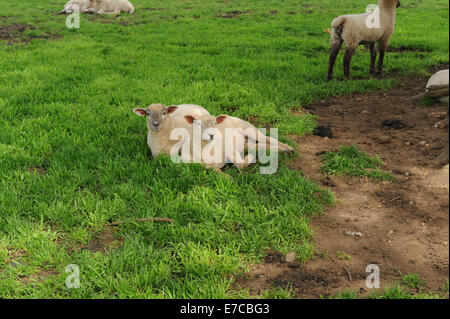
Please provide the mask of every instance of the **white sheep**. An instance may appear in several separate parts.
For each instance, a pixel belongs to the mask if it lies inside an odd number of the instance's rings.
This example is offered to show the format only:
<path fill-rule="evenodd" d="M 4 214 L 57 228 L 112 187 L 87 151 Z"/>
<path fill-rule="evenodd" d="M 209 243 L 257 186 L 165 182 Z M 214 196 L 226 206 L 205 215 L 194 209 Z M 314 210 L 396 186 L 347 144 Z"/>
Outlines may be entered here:
<path fill-rule="evenodd" d="M 172 149 L 180 141 L 174 141 L 170 140 L 170 136 L 173 129 L 178 128 L 188 128 L 189 126 L 184 119 L 185 115 L 195 116 L 196 118 L 203 114 L 210 114 L 203 107 L 196 105 L 189 104 L 177 105 L 179 106 L 174 105 L 167 107 L 163 104 L 152 104 L 146 108 L 137 108 L 132 111 L 138 115 L 147 117 L 147 126 L 148 128 L 147 143 L 151 151 L 153 157 L 155 157 L 161 153 L 168 155 L 170 155 Z"/>
<path fill-rule="evenodd" d="M 94 8 L 90 9 L 89 11 L 90 13 L 105 14 L 111 14 L 120 15 L 121 12 L 126 12 L 132 14 L 133 14 L 135 10 L 134 7 L 130 1 L 126 0 L 94 0 Z"/>
<path fill-rule="evenodd" d="M 61 14 L 69 14 L 73 13 L 77 11 L 83 13 L 87 12 L 89 9 L 94 7 L 94 0 L 69 0 L 65 5 L 63 10 L 58 13 Z"/>
<path fill-rule="evenodd" d="M 368 44 L 370 48 L 371 58 L 370 73 L 375 73 L 375 64 L 377 52 L 374 44 L 378 42 L 379 59 L 378 70 L 378 74 L 381 74 L 383 70 L 383 60 L 391 38 L 394 32 L 396 13 L 396 8 L 400 6 L 400 0 L 378 0 L 378 7 L 375 11 L 357 15 L 346 15 L 340 16 L 333 20 L 331 30 L 331 45 L 328 74 L 328 78 L 332 80 L 334 65 L 342 43 L 346 42 L 346 49 L 344 57 L 344 75 L 350 79 L 350 62 L 359 44 Z M 375 18 L 374 23 L 371 20 Z"/>
<path fill-rule="evenodd" d="M 257 129 L 251 124 L 238 118 L 225 115 L 215 116 L 205 114 L 198 117 L 194 117 L 189 115 L 184 116 L 187 122 L 192 125 L 193 130 L 196 126 L 200 132 L 201 144 L 194 136 L 194 130 L 190 131 L 190 146 L 188 154 L 182 154 L 182 160 L 185 162 L 200 162 L 207 168 L 212 168 L 219 172 L 228 163 L 233 163 L 237 168 L 243 169 L 256 162 L 256 158 L 251 151 L 245 156 L 245 149 L 264 151 L 268 150 L 288 152 L 293 151 L 293 148 L 274 139 L 265 135 Z M 215 153 L 215 142 L 217 146 L 218 153 Z"/>

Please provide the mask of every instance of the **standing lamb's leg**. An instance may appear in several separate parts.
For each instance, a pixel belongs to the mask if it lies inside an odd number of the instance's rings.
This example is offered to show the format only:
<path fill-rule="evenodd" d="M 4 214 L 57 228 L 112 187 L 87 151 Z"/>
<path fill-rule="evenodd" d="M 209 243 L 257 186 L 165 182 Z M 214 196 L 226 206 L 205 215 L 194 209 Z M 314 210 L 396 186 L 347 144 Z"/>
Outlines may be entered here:
<path fill-rule="evenodd" d="M 374 74 L 375 72 L 375 67 L 377 52 L 376 48 L 375 43 L 372 43 L 368 46 L 370 47 L 371 61 L 370 70 L 370 74 Z"/>
<path fill-rule="evenodd" d="M 344 57 L 344 74 L 347 79 L 350 79 L 350 66 L 351 60 L 356 50 L 356 47 L 351 47 L 347 46 L 346 51 Z"/>
<path fill-rule="evenodd" d="M 381 75 L 383 72 L 383 65 L 385 53 L 389 44 L 389 40 L 383 39 L 381 39 L 378 44 L 379 57 L 378 68 L 378 75 Z"/>
<path fill-rule="evenodd" d="M 338 38 L 334 38 L 332 42 L 331 43 L 330 56 L 329 60 L 328 79 L 331 80 L 333 76 L 333 71 L 334 65 L 340 49 L 342 45 L 343 41 L 340 37 Z"/>

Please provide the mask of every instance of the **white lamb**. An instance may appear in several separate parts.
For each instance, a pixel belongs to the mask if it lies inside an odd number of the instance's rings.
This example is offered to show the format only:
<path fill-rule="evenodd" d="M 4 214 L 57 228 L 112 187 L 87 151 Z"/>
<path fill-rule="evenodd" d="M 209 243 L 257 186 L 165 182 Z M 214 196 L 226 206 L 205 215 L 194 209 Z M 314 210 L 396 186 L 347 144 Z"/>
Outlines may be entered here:
<path fill-rule="evenodd" d="M 77 11 L 83 13 L 87 12 L 89 9 L 94 7 L 94 0 L 69 0 L 65 5 L 63 10 L 58 13 L 61 14 L 69 14 L 73 13 Z"/>
<path fill-rule="evenodd" d="M 90 10 L 91 13 L 104 14 L 111 14 L 120 15 L 121 12 L 126 12 L 132 14 L 133 14 L 135 10 L 134 7 L 130 1 L 126 0 L 94 0 L 94 8 Z"/>
<path fill-rule="evenodd" d="M 268 150 L 288 152 L 293 151 L 291 147 L 265 135 L 249 123 L 238 118 L 225 115 L 221 115 L 216 117 L 206 114 L 196 118 L 192 116 L 188 115 L 184 117 L 187 122 L 192 125 L 192 131 L 190 131 L 190 146 L 188 154 L 181 154 L 184 162 L 201 162 L 205 167 L 215 169 L 218 173 L 227 163 L 231 163 L 242 170 L 257 161 L 252 152 L 245 155 L 245 149 L 264 151 Z M 194 138 L 194 127 L 200 131 L 201 143 Z M 215 153 L 214 144 L 217 142 L 218 147 L 219 153 Z"/>
<path fill-rule="evenodd" d="M 189 115 L 197 118 L 203 114 L 209 115 L 209 112 L 199 105 L 186 104 L 175 106 L 175 105 L 167 107 L 163 104 L 152 104 L 146 108 L 137 108 L 132 111 L 138 115 L 147 117 L 147 126 L 148 128 L 147 143 L 151 151 L 153 157 L 155 157 L 161 153 L 169 155 L 179 141 L 174 141 L 170 140 L 170 136 L 173 129 L 178 128 L 189 128 L 189 126 L 184 119 L 184 116 Z"/>
<path fill-rule="evenodd" d="M 383 60 L 391 38 L 394 32 L 396 13 L 396 8 L 400 6 L 400 0 L 378 0 L 378 7 L 375 12 L 355 15 L 346 15 L 340 16 L 333 20 L 330 33 L 332 37 L 330 41 L 331 45 L 328 74 L 328 78 L 332 80 L 334 65 L 338 54 L 343 42 L 347 43 L 344 58 L 344 75 L 350 79 L 350 62 L 359 44 L 368 44 L 370 48 L 371 60 L 370 73 L 375 73 L 375 64 L 377 52 L 374 44 L 378 41 L 379 60 L 378 69 L 378 73 L 381 74 L 383 70 Z M 375 23 L 370 23 L 372 19 L 376 19 Z M 376 18 L 374 14 L 378 15 Z"/>

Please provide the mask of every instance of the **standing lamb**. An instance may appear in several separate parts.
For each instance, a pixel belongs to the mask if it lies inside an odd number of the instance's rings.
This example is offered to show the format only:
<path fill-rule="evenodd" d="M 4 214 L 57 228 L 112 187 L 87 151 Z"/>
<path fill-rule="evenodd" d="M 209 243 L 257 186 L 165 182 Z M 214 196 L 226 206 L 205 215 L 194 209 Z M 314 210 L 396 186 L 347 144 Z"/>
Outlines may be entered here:
<path fill-rule="evenodd" d="M 378 7 L 375 12 L 356 15 L 346 15 L 340 16 L 333 20 L 331 31 L 331 45 L 328 74 L 328 79 L 332 79 L 334 66 L 338 53 L 343 42 L 347 43 L 344 58 L 344 73 L 345 77 L 350 78 L 350 62 L 359 44 L 368 44 L 370 48 L 371 57 L 370 74 L 375 73 L 375 64 L 377 52 L 374 44 L 378 42 L 379 59 L 378 68 L 378 74 L 382 74 L 384 56 L 389 44 L 389 42 L 394 32 L 396 14 L 396 10 L 400 5 L 400 0 L 378 0 Z M 379 14 L 379 25 L 369 28 L 367 21 L 371 19 L 371 14 Z"/>

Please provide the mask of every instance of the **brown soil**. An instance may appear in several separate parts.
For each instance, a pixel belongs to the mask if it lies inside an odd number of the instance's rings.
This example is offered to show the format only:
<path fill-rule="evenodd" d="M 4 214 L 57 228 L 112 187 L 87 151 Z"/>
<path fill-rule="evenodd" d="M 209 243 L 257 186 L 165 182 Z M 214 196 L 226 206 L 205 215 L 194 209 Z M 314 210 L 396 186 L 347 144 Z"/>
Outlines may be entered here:
<path fill-rule="evenodd" d="M 87 246 L 82 248 L 92 252 L 98 252 L 107 253 L 108 250 L 119 247 L 123 243 L 123 238 L 119 238 L 114 227 L 107 226 L 103 231 L 96 235 L 94 239 L 89 242 Z"/>
<path fill-rule="evenodd" d="M 68 250 L 69 253 L 73 253 L 74 251 L 85 250 L 92 252 L 100 252 L 103 254 L 107 254 L 109 250 L 117 248 L 121 246 L 124 240 L 124 239 L 117 234 L 117 228 L 110 226 L 106 226 L 105 229 L 93 236 L 92 240 L 88 244 L 84 245 L 79 245 L 74 247 L 69 245 Z"/>
<path fill-rule="evenodd" d="M 223 18 L 236 18 L 242 15 L 247 14 L 252 12 L 248 11 L 242 12 L 240 11 L 229 11 L 231 12 L 218 13 L 214 16 L 216 17 Z"/>
<path fill-rule="evenodd" d="M 8 45 L 12 45 L 17 42 L 27 43 L 33 39 L 39 38 L 44 39 L 57 39 L 60 37 L 55 34 L 50 34 L 44 33 L 38 36 L 33 35 L 31 36 L 27 36 L 24 34 L 26 30 L 36 30 L 32 25 L 19 23 L 13 23 L 8 25 L 0 25 L 0 40 L 8 40 Z M 4 21 L 8 20 L 5 17 Z M 1 19 L 0 22 L 4 23 Z"/>
<path fill-rule="evenodd" d="M 443 168 L 442 152 L 448 149 L 448 129 L 432 127 L 442 118 L 448 118 L 448 106 L 440 105 L 425 107 L 410 98 L 424 91 L 428 77 L 412 75 L 401 79 L 401 84 L 390 90 L 351 95 L 320 101 L 306 108 L 319 117 L 319 125 L 331 125 L 334 138 L 324 138 L 317 136 L 293 137 L 298 143 L 300 156 L 289 163 L 291 168 L 301 170 L 308 176 L 333 192 L 337 202 L 335 206 L 327 208 L 324 214 L 312 220 L 316 250 L 316 257 L 304 264 L 282 262 L 282 258 L 271 250 L 263 263 L 252 266 L 250 272 L 237 280 L 236 285 L 250 290 L 251 294 L 256 295 L 275 286 L 285 287 L 290 284 L 298 298 L 314 298 L 333 295 L 349 289 L 359 292 L 362 298 L 372 292 L 366 286 L 366 268 L 370 263 L 380 266 L 381 288 L 394 284 L 405 274 L 415 273 L 425 280 L 428 289 L 439 293 L 449 276 L 449 209 L 448 166 Z M 371 155 L 379 154 L 385 164 L 383 169 L 391 171 L 396 177 L 395 182 L 382 182 L 346 177 L 324 176 L 321 171 L 323 153 L 336 150 L 342 145 L 356 145 L 363 151 Z M 398 119 L 405 124 L 404 128 L 395 129 L 382 125 L 386 119 Z M 346 232 L 360 232 L 362 236 L 349 236 Z"/>

